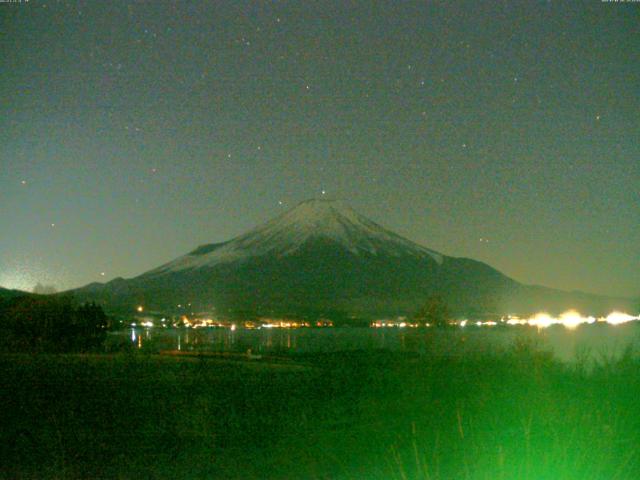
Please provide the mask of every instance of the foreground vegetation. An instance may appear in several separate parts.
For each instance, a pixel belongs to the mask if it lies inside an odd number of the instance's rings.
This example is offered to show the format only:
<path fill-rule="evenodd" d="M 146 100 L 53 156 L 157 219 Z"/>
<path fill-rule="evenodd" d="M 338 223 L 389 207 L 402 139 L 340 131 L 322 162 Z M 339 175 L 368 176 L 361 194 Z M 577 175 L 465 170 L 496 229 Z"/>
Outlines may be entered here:
<path fill-rule="evenodd" d="M 602 362 L 594 369 L 563 365 L 524 344 L 503 352 L 458 358 L 413 357 L 385 352 L 358 352 L 250 362 L 201 358 L 180 358 L 135 354 L 99 355 L 6 354 L 0 357 L 2 377 L 0 463 L 4 478 L 118 478 L 395 479 L 631 479 L 640 471 L 640 455 L 635 447 L 640 440 L 640 360 L 630 354 L 618 361 Z"/>

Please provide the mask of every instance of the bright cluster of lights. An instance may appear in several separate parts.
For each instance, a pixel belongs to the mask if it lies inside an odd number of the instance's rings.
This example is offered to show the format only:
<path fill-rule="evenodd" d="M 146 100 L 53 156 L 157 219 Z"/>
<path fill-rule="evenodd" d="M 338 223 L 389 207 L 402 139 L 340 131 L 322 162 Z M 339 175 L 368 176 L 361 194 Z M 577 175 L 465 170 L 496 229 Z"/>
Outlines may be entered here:
<path fill-rule="evenodd" d="M 370 327 L 377 328 L 385 328 L 389 327 L 400 328 L 405 328 L 407 327 L 412 328 L 416 328 L 422 325 L 418 323 L 413 323 L 405 321 L 393 320 L 378 320 L 371 323 Z M 430 325 L 428 322 L 423 325 L 429 327 Z"/>
<path fill-rule="evenodd" d="M 533 326 L 539 329 L 547 328 L 554 325 L 561 325 L 568 329 L 572 330 L 583 324 L 606 323 L 610 325 L 617 325 L 640 320 L 640 316 L 633 316 L 623 312 L 615 311 L 604 317 L 583 316 L 575 310 L 569 310 L 556 317 L 544 312 L 537 313 L 526 320 L 516 316 L 504 317 L 497 322 L 492 320 L 485 321 L 455 320 L 450 321 L 448 325 L 461 327 L 474 326 L 480 327 L 501 325 L 520 325 Z M 333 327 L 333 322 L 326 319 L 321 319 L 313 323 L 288 319 L 262 318 L 256 321 L 245 321 L 239 325 L 243 329 L 279 328 Z M 200 328 L 207 328 L 216 327 L 234 330 L 238 327 L 235 323 L 209 318 L 199 318 L 191 319 L 183 314 L 178 321 L 173 323 L 173 327 Z M 431 327 L 430 323 L 422 323 L 412 322 L 406 317 L 398 317 L 394 319 L 375 320 L 369 325 L 374 328 L 406 328 Z M 150 317 L 137 318 L 141 321 L 139 325 L 147 328 L 154 327 L 154 323 Z M 166 318 L 161 318 L 161 326 L 166 327 Z M 139 306 L 135 309 L 139 312 L 144 312 L 144 306 Z M 137 327 L 137 323 L 131 323 L 130 326 Z"/>
<path fill-rule="evenodd" d="M 474 321 L 466 319 L 448 322 L 450 326 L 469 327 L 467 326 L 487 327 L 491 327 L 499 325 L 520 325 L 533 326 L 539 329 L 547 328 L 554 325 L 561 325 L 570 330 L 572 330 L 583 324 L 606 323 L 612 325 L 617 325 L 632 321 L 636 321 L 640 320 L 640 316 L 633 316 L 626 313 L 614 311 L 607 316 L 598 318 L 591 316 L 583 316 L 575 310 L 568 310 L 556 318 L 544 312 L 538 313 L 525 320 L 516 316 L 504 317 L 498 321 L 489 320 L 485 321 Z M 369 325 L 374 328 L 415 328 L 423 326 L 430 327 L 430 323 L 412 323 L 404 317 L 399 317 L 398 319 L 388 320 L 376 320 Z"/>
<path fill-rule="evenodd" d="M 286 319 L 280 319 L 264 318 L 254 321 L 245 321 L 239 324 L 229 321 L 210 318 L 191 318 L 186 315 L 182 315 L 179 319 L 172 321 L 167 325 L 167 318 L 162 318 L 159 325 L 152 317 L 137 317 L 138 322 L 132 322 L 128 324 L 132 327 L 140 327 L 151 328 L 156 326 L 160 326 L 164 328 L 168 326 L 188 328 L 196 329 L 201 328 L 227 328 L 233 331 L 239 328 L 248 330 L 266 328 L 276 328 L 291 329 L 307 327 L 317 327 L 321 328 L 334 326 L 333 321 L 324 318 L 312 323 L 305 321 Z"/>
<path fill-rule="evenodd" d="M 223 322 L 209 318 L 190 319 L 186 316 L 182 316 L 181 319 L 183 326 L 190 328 L 206 328 L 211 327 L 226 328 L 230 328 L 235 325 L 228 322 Z"/>
<path fill-rule="evenodd" d="M 629 322 L 630 321 L 635 321 L 640 320 L 640 315 L 634 317 L 628 314 L 621 312 L 613 312 L 607 316 L 604 320 L 608 323 L 612 325 L 616 325 Z"/>
<path fill-rule="evenodd" d="M 583 324 L 592 324 L 597 322 L 606 323 L 613 325 L 617 325 L 631 321 L 635 321 L 640 320 L 640 316 L 635 316 L 620 312 L 612 312 L 606 317 L 596 318 L 592 316 L 583 316 L 575 310 L 570 310 L 557 317 L 553 317 L 546 313 L 539 313 L 527 319 L 521 319 L 517 317 L 510 317 L 505 321 L 509 325 L 525 325 L 534 326 L 538 328 L 546 328 L 555 325 L 562 325 L 568 329 L 574 329 Z"/>
<path fill-rule="evenodd" d="M 314 324 L 307 321 L 303 321 L 284 319 L 272 319 L 262 318 L 257 328 L 306 328 L 314 326 L 319 328 L 332 327 L 334 326 L 333 321 L 326 319 L 319 319 Z"/>
<path fill-rule="evenodd" d="M 298 328 L 309 327 L 311 326 L 309 322 L 298 321 L 288 320 L 268 320 L 264 319 L 262 325 L 261 323 L 261 328 Z"/>
<path fill-rule="evenodd" d="M 467 325 L 486 326 L 496 326 L 498 323 L 494 321 L 484 321 L 468 322 L 470 321 L 465 319 L 457 323 L 461 327 L 466 327 Z"/>

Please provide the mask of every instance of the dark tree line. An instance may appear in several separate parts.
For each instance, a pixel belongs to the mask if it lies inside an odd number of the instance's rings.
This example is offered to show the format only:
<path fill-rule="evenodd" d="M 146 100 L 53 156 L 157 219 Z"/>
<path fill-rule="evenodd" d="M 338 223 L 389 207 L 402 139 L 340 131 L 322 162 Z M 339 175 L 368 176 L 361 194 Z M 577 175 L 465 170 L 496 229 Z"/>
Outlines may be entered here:
<path fill-rule="evenodd" d="M 96 349 L 105 340 L 108 324 L 108 318 L 100 306 L 93 304 L 76 305 L 71 298 L 64 297 L 24 296 L 0 302 L 0 341 L 5 350 L 35 352 L 84 352 Z"/>

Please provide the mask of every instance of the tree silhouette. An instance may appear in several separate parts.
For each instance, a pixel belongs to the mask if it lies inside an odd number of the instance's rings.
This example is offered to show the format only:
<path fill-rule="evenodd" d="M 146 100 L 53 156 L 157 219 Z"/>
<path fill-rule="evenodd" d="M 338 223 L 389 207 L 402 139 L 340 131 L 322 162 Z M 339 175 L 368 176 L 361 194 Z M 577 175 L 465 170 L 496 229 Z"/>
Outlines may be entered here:
<path fill-rule="evenodd" d="M 10 300 L 0 308 L 0 331 L 5 348 L 19 351 L 82 352 L 91 350 L 101 345 L 106 336 L 108 319 L 102 308 L 94 304 L 77 306 L 68 298 L 26 296 Z"/>
<path fill-rule="evenodd" d="M 447 326 L 450 316 L 448 307 L 444 299 L 439 295 L 430 295 L 427 299 L 423 306 L 418 309 L 414 316 L 414 319 L 419 322 L 423 322 L 428 323 L 433 326 Z"/>

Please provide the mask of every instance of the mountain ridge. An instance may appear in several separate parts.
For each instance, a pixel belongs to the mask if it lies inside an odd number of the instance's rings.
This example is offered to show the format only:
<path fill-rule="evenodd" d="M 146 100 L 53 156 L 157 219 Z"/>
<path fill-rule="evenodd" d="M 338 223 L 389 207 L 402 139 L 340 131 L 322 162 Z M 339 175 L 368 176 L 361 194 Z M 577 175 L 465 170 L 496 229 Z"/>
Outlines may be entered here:
<path fill-rule="evenodd" d="M 144 305 L 154 309 L 172 311 L 187 303 L 195 310 L 211 310 L 228 315 L 251 315 L 327 316 L 327 311 L 347 317 L 372 317 L 384 315 L 410 315 L 431 295 L 437 294 L 445 298 L 454 315 L 521 314 L 542 310 L 553 312 L 576 307 L 593 314 L 624 303 L 608 297 L 572 293 L 540 287 L 523 285 L 486 264 L 472 259 L 447 256 L 411 241 L 362 216 L 343 202 L 330 200 L 307 200 L 270 220 L 228 241 L 202 245 L 182 256 L 130 279 L 117 279 L 105 284 L 92 284 L 73 291 L 84 299 L 98 300 L 106 307 L 132 309 L 136 305 Z"/>

